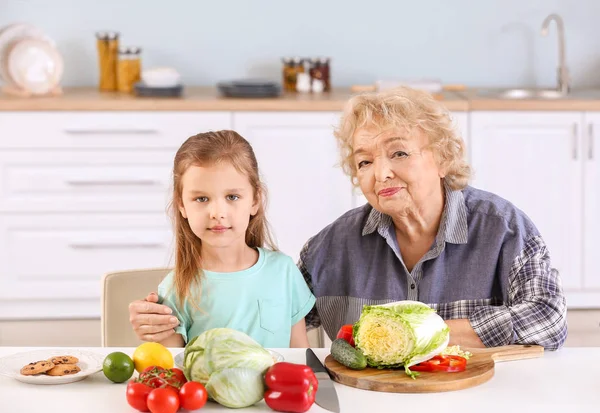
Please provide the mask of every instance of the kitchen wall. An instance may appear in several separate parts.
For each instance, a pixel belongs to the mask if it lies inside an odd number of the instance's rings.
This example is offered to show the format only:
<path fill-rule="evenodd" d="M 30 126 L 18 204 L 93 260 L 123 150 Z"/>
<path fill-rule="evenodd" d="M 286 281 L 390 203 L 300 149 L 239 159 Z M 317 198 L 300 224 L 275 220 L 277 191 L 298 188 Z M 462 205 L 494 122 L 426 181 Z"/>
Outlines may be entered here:
<path fill-rule="evenodd" d="M 546 15 L 557 11 L 565 20 L 568 62 L 575 87 L 600 86 L 600 1 L 596 0 L 362 0 L 308 0 L 293 2 L 274 0 L 220 0 L 216 1 L 182 0 L 167 1 L 161 0 L 0 0 L 0 25 L 18 21 L 26 21 L 40 26 L 57 41 L 66 61 L 64 85 L 93 85 L 97 78 L 94 31 L 106 29 L 121 31 L 123 44 L 142 46 L 145 66 L 166 65 L 177 67 L 188 85 L 211 85 L 220 80 L 252 76 L 279 79 L 281 55 L 326 55 L 332 57 L 332 78 L 334 86 L 371 83 L 380 78 L 390 79 L 439 78 L 446 83 L 463 83 L 472 86 L 554 85 L 558 55 L 556 28 L 553 23 L 548 37 L 540 36 L 540 26 Z"/>

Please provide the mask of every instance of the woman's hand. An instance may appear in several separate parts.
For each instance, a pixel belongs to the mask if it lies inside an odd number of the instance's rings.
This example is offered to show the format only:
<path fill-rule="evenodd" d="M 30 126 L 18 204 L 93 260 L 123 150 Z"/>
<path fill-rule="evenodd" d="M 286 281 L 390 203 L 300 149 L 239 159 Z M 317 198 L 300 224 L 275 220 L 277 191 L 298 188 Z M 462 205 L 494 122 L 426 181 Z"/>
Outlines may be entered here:
<path fill-rule="evenodd" d="M 460 345 L 461 347 L 480 348 L 485 348 L 485 346 L 472 327 L 468 319 L 455 319 L 451 320 L 444 320 L 450 329 L 450 340 L 449 345 Z"/>
<path fill-rule="evenodd" d="M 171 315 L 172 311 L 169 307 L 158 303 L 158 295 L 152 291 L 144 300 L 137 300 L 129 304 L 130 322 L 138 338 L 144 341 L 157 342 L 161 342 L 175 334 L 174 328 L 179 324 L 177 318 Z"/>

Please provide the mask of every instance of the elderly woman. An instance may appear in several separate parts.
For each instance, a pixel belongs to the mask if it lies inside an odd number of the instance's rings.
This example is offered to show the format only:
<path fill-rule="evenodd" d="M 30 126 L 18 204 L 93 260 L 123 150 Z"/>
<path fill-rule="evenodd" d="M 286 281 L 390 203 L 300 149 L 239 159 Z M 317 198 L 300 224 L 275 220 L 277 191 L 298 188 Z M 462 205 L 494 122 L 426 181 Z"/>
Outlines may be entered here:
<path fill-rule="evenodd" d="M 434 307 L 451 329 L 451 343 L 472 347 L 495 346 L 517 343 L 539 344 L 547 349 L 559 349 L 567 337 L 566 304 L 558 272 L 552 268 L 549 252 L 538 230 L 526 215 L 509 202 L 493 194 L 468 186 L 471 171 L 464 158 L 464 144 L 453 128 L 448 111 L 427 93 L 400 87 L 389 92 L 358 95 L 349 100 L 335 135 L 341 148 L 343 168 L 366 197 L 368 204 L 348 212 L 310 239 L 304 246 L 298 264 L 318 301 L 306 320 L 309 328 L 322 325 L 330 338 L 334 338 L 340 326 L 357 321 L 363 305 L 378 304 L 400 300 L 417 300 Z"/>

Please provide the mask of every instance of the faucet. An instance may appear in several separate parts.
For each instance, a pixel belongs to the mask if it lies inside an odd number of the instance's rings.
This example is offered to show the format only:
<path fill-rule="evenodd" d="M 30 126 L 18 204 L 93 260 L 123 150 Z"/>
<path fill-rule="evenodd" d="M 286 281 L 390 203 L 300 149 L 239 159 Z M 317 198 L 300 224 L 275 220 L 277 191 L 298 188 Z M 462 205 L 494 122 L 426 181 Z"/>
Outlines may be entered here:
<path fill-rule="evenodd" d="M 544 20 L 542 24 L 541 34 L 545 37 L 548 33 L 548 26 L 553 19 L 556 23 L 558 34 L 559 60 L 559 66 L 557 70 L 558 86 L 558 91 L 564 95 L 568 94 L 570 90 L 570 81 L 568 69 L 566 65 L 565 50 L 565 45 L 564 26 L 563 19 L 557 14 L 554 13 L 547 16 Z"/>

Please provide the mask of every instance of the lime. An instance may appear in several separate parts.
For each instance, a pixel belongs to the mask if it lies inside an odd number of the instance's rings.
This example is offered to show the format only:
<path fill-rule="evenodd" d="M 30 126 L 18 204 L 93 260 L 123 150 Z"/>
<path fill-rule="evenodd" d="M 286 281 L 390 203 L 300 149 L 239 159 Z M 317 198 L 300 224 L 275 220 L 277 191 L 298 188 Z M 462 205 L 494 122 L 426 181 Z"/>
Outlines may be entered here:
<path fill-rule="evenodd" d="M 103 372 L 106 377 L 113 382 L 118 383 L 122 383 L 128 380 L 133 375 L 134 369 L 134 362 L 128 355 L 122 352 L 114 352 L 107 355 L 103 363 Z"/>

